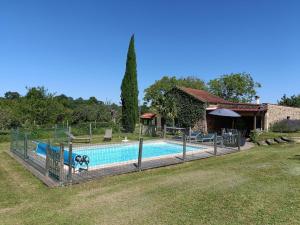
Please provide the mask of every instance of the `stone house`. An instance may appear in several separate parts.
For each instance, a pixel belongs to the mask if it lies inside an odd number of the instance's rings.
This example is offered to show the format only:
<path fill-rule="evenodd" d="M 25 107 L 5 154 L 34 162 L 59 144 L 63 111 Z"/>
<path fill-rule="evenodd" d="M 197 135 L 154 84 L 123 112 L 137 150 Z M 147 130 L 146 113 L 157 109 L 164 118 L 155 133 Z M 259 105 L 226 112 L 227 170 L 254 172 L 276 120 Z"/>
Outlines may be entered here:
<path fill-rule="evenodd" d="M 189 95 L 197 101 L 206 108 L 206 112 L 203 118 L 199 118 L 199 120 L 192 129 L 197 130 L 201 130 L 206 133 L 207 132 L 212 132 L 219 131 L 223 128 L 232 128 L 233 123 L 233 119 L 231 118 L 213 116 L 208 113 L 218 108 L 225 108 L 230 109 L 240 114 L 242 117 L 235 119 L 234 128 L 246 130 L 248 134 L 252 130 L 260 129 L 268 131 L 272 125 L 276 122 L 281 120 L 286 119 L 300 120 L 300 108 L 296 108 L 276 105 L 277 104 L 271 104 L 265 103 L 261 104 L 258 98 L 256 103 L 236 103 L 228 101 L 214 95 L 203 90 L 181 87 L 175 87 L 177 92 L 179 91 L 182 95 Z"/>

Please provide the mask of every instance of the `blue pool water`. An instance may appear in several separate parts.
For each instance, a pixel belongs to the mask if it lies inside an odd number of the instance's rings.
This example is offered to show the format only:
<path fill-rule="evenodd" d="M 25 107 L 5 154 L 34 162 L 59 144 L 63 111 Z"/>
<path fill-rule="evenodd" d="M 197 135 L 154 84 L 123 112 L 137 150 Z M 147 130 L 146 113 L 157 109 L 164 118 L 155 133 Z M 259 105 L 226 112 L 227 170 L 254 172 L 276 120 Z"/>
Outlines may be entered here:
<path fill-rule="evenodd" d="M 80 155 L 85 155 L 89 156 L 90 162 L 89 166 L 102 166 L 108 164 L 125 162 L 138 159 L 138 144 L 126 144 L 122 145 L 114 145 L 100 146 L 88 147 L 83 149 L 77 150 L 74 147 L 73 152 Z M 183 149 L 182 145 L 163 142 L 145 143 L 144 141 L 143 148 L 143 159 L 169 155 L 174 154 L 182 154 Z M 200 150 L 205 148 L 188 146 L 186 148 L 186 152 Z"/>

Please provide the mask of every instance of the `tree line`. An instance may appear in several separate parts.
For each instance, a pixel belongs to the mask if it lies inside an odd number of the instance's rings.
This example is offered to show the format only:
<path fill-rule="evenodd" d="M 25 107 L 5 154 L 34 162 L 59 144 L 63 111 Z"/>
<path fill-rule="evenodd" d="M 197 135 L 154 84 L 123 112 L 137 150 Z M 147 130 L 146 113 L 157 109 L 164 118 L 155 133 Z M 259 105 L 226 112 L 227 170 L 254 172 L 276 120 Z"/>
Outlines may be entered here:
<path fill-rule="evenodd" d="M 120 110 L 120 106 L 113 103 L 106 103 L 97 99 L 96 97 L 91 97 L 86 100 L 82 98 L 74 99 L 63 94 L 57 95 L 51 93 L 43 87 L 29 87 L 25 95 L 21 96 L 18 92 L 6 92 L 3 97 L 0 98 L 0 129 L 8 129 L 18 127 L 23 127 L 28 128 L 34 126 L 50 126 L 68 121 L 69 124 L 76 124 L 85 122 L 104 121 L 109 122 L 113 119 L 117 120 L 121 113 Z"/>
<path fill-rule="evenodd" d="M 293 107 L 300 107 L 300 94 L 296 95 L 293 95 L 289 97 L 288 98 L 285 94 L 278 102 L 278 104 L 281 105 Z"/>

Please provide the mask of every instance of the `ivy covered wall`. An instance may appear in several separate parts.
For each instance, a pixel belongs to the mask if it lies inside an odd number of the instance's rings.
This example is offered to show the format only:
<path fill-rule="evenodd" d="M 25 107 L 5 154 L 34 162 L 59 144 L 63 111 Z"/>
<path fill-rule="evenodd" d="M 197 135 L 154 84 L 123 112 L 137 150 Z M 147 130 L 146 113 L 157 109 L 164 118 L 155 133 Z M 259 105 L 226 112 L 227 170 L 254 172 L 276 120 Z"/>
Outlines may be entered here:
<path fill-rule="evenodd" d="M 206 103 L 200 101 L 189 95 L 177 88 L 173 88 L 173 89 L 169 91 L 166 95 L 168 96 L 166 97 L 171 97 L 176 102 L 177 114 L 176 121 L 176 125 L 180 127 L 187 128 L 192 127 L 190 128 L 200 129 L 206 132 L 205 128 L 201 127 L 199 127 L 199 124 L 202 124 L 206 126 Z"/>

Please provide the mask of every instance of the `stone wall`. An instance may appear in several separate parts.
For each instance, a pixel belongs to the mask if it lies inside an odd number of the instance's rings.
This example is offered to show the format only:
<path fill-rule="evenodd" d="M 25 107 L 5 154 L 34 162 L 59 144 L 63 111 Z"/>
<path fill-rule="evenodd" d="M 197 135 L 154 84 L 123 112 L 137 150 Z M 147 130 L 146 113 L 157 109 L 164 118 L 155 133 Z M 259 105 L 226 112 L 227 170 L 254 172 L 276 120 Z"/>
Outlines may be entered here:
<path fill-rule="evenodd" d="M 202 118 L 197 121 L 192 129 L 192 130 L 196 131 L 200 131 L 204 133 L 207 133 L 207 123 L 206 114 L 204 114 Z"/>
<path fill-rule="evenodd" d="M 265 115 L 265 119 L 264 121 L 266 130 L 269 130 L 273 123 L 286 119 L 289 117 L 292 120 L 300 120 L 300 108 L 298 108 L 283 106 L 271 104 L 268 104 L 267 107 L 267 111 Z"/>

